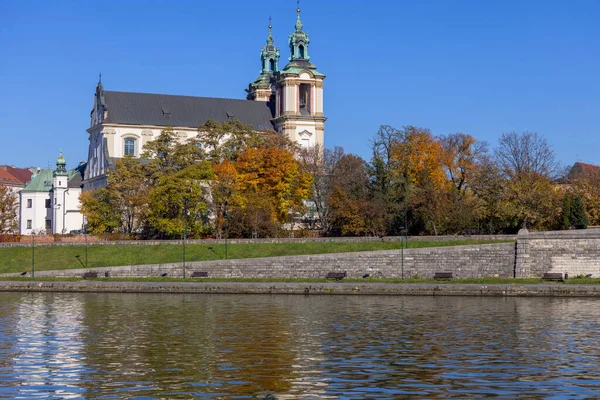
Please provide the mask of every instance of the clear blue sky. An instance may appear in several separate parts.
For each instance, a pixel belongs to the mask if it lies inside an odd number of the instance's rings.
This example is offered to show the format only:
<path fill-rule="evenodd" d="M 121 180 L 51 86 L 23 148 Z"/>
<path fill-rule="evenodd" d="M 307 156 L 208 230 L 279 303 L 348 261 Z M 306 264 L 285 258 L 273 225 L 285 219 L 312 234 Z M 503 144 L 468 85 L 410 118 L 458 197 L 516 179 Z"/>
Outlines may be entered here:
<path fill-rule="evenodd" d="M 325 83 L 326 147 L 338 145 L 369 160 L 371 139 L 381 123 L 395 126 L 414 125 L 430 128 L 436 134 L 467 133 L 494 146 L 502 132 L 533 130 L 545 136 L 564 165 L 581 161 L 600 165 L 600 1 L 472 0 L 301 0 L 303 27 L 310 33 L 310 58 L 327 77 Z M 54 161 L 62 147 L 70 169 L 87 158 L 89 117 L 99 71 L 106 90 L 147 92 L 214 97 L 244 98 L 244 89 L 259 73 L 259 51 L 266 40 L 268 17 L 272 15 L 274 39 L 282 51 L 281 68 L 289 55 L 287 39 L 295 24 L 295 0 L 260 1 L 244 0 L 216 1 L 78 1 L 0 0 L 0 164 L 45 167 Z"/>

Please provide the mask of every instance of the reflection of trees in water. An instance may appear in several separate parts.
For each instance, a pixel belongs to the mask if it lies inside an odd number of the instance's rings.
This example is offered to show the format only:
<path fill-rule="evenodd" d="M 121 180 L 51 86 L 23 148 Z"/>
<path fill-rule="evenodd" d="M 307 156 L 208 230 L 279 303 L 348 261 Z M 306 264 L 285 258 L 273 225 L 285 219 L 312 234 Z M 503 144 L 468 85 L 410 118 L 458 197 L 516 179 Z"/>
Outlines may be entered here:
<path fill-rule="evenodd" d="M 0 293 L 0 338 L 3 340 L 0 340 L 0 372 L 9 374 L 15 363 L 14 359 L 20 350 L 18 348 L 18 339 L 19 309 L 27 308 L 26 304 L 20 305 L 21 301 L 26 302 L 22 294 L 16 293 Z"/>
<path fill-rule="evenodd" d="M 25 378 L 19 384 L 32 384 L 31 359 L 23 358 L 34 353 L 39 382 L 58 386 L 64 382 L 87 389 L 87 395 L 163 396 L 167 398 L 186 398 L 203 393 L 226 393 L 226 397 L 271 393 L 294 398 L 304 396 L 320 397 L 349 395 L 370 397 L 364 388 L 415 391 L 434 397 L 452 395 L 467 389 L 535 394 L 540 388 L 553 393 L 568 393 L 571 388 L 581 390 L 586 379 L 592 379 L 600 373 L 597 352 L 599 310 L 594 299 L 342 296 L 148 295 L 123 294 L 0 294 L 6 301 L 0 304 L 0 370 L 20 374 Z"/>
<path fill-rule="evenodd" d="M 134 392 L 140 396 L 169 392 L 169 398 L 189 396 L 190 392 L 220 392 L 219 386 L 225 386 L 230 394 L 251 394 L 268 390 L 279 391 L 286 388 L 293 357 L 293 338 L 287 330 L 285 311 L 272 306 L 265 310 L 247 305 L 249 298 L 244 296 L 231 297 L 220 295 L 217 302 L 213 296 L 196 295 L 88 295 L 86 299 L 86 324 L 92 332 L 103 333 L 86 340 L 85 357 L 92 372 L 90 386 L 98 392 L 128 387 L 140 387 Z M 108 375 L 119 376 L 120 382 L 106 380 Z M 239 299 L 246 305 L 238 306 Z"/>
<path fill-rule="evenodd" d="M 19 381 L 11 381 L 20 388 L 15 392 L 21 395 L 29 394 L 32 386 L 37 388 L 39 396 L 60 393 L 66 397 L 79 394 L 84 367 L 80 356 L 82 346 L 81 337 L 83 328 L 81 324 L 83 312 L 82 306 L 77 295 L 45 293 L 25 293 L 4 297 L 2 308 L 8 307 L 4 301 L 14 301 L 11 318 L 14 322 L 13 336 L 6 336 L 5 318 L 0 314 L 1 320 L 0 343 L 8 343 L 5 339 L 11 337 L 12 354 L 6 354 L 4 346 L 0 347 L 0 359 L 10 359 L 6 366 L 11 368 L 7 371 L 1 370 L 0 378 L 4 378 L 4 373 L 18 377 Z M 9 397 L 9 393 L 2 391 Z"/>

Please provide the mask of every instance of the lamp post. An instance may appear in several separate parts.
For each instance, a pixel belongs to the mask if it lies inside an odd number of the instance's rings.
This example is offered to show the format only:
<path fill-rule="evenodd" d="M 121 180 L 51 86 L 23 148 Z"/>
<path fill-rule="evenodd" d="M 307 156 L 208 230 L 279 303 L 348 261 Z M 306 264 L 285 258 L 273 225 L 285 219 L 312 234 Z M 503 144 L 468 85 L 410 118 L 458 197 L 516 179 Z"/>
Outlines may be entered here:
<path fill-rule="evenodd" d="M 33 280 L 34 278 L 34 274 L 35 268 L 34 270 L 35 260 L 35 232 L 32 231 L 32 266 L 31 275 Z"/>
<path fill-rule="evenodd" d="M 88 238 L 87 236 L 88 234 L 84 232 L 85 246 L 85 267 L 87 270 L 88 266 Z"/>
<path fill-rule="evenodd" d="M 184 207 L 184 217 L 183 215 L 184 223 L 183 232 L 182 236 L 183 258 L 183 279 L 186 279 L 186 245 L 187 223 L 187 216 L 188 212 L 187 201 L 184 197 L 183 203 Z"/>
<path fill-rule="evenodd" d="M 401 228 L 400 226 L 401 232 L 401 238 L 400 236 L 401 242 L 401 279 L 404 279 L 404 245 L 403 241 L 402 232 L 405 228 L 403 225 Z"/>
<path fill-rule="evenodd" d="M 227 261 L 228 257 L 228 218 L 227 209 L 228 203 L 229 202 L 225 201 L 224 206 L 224 211 L 223 215 L 225 231 L 225 258 Z"/>

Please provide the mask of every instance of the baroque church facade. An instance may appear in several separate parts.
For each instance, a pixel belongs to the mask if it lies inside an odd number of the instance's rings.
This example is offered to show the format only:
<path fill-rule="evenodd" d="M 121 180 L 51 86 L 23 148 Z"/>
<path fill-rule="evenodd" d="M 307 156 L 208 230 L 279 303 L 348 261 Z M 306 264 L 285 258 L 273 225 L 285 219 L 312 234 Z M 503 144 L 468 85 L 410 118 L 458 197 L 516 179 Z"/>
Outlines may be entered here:
<path fill-rule="evenodd" d="M 221 122 L 237 119 L 259 131 L 277 131 L 303 147 L 324 146 L 323 81 L 325 77 L 310 61 L 308 32 L 304 32 L 298 7 L 295 28 L 289 37 L 290 56 L 288 65 L 279 70 L 280 49 L 275 46 L 270 24 L 266 44 L 260 51 L 261 71 L 259 76 L 248 86 L 246 100 L 112 91 L 105 91 L 100 80 L 96 88 L 90 124 L 88 161 L 83 182 L 84 190 L 90 190 L 105 186 L 107 174 L 116 159 L 126 156 L 140 156 L 146 143 L 155 139 L 163 129 L 170 126 L 182 141 L 197 138 L 199 126 L 210 120 Z"/>

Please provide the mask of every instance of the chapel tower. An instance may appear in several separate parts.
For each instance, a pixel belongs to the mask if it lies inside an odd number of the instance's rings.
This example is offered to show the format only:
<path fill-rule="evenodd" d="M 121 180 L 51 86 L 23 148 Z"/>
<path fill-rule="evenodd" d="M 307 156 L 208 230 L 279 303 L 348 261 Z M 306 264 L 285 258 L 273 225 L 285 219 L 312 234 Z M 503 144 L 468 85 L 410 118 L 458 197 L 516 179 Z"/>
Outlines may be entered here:
<path fill-rule="evenodd" d="M 275 102 L 275 94 L 273 85 L 275 76 L 279 69 L 278 64 L 280 56 L 280 50 L 274 44 L 274 40 L 272 36 L 272 28 L 271 21 L 269 18 L 268 35 L 266 45 L 262 48 L 260 53 L 262 66 L 260 75 L 249 86 L 246 90 L 248 100 L 266 101 Z"/>
<path fill-rule="evenodd" d="M 277 131 L 288 136 L 290 140 L 299 143 L 303 147 L 311 147 L 318 144 L 324 146 L 324 123 L 326 119 L 323 113 L 323 82 L 325 75 L 317 71 L 316 66 L 310 62 L 309 49 L 309 34 L 303 31 L 303 26 L 300 16 L 301 11 L 298 6 L 295 30 L 289 37 L 290 56 L 288 64 L 276 74 L 274 88 L 276 94 L 274 126 Z"/>
<path fill-rule="evenodd" d="M 51 193 L 51 202 L 53 214 L 52 218 L 53 224 L 52 223 L 53 233 L 65 233 L 65 222 L 63 218 L 60 218 L 60 215 L 64 215 L 65 211 L 65 206 L 64 202 L 66 193 L 68 190 L 68 182 L 69 176 L 66 167 L 66 161 L 62 154 L 62 149 L 56 163 L 56 168 L 53 173 L 53 189 Z"/>

